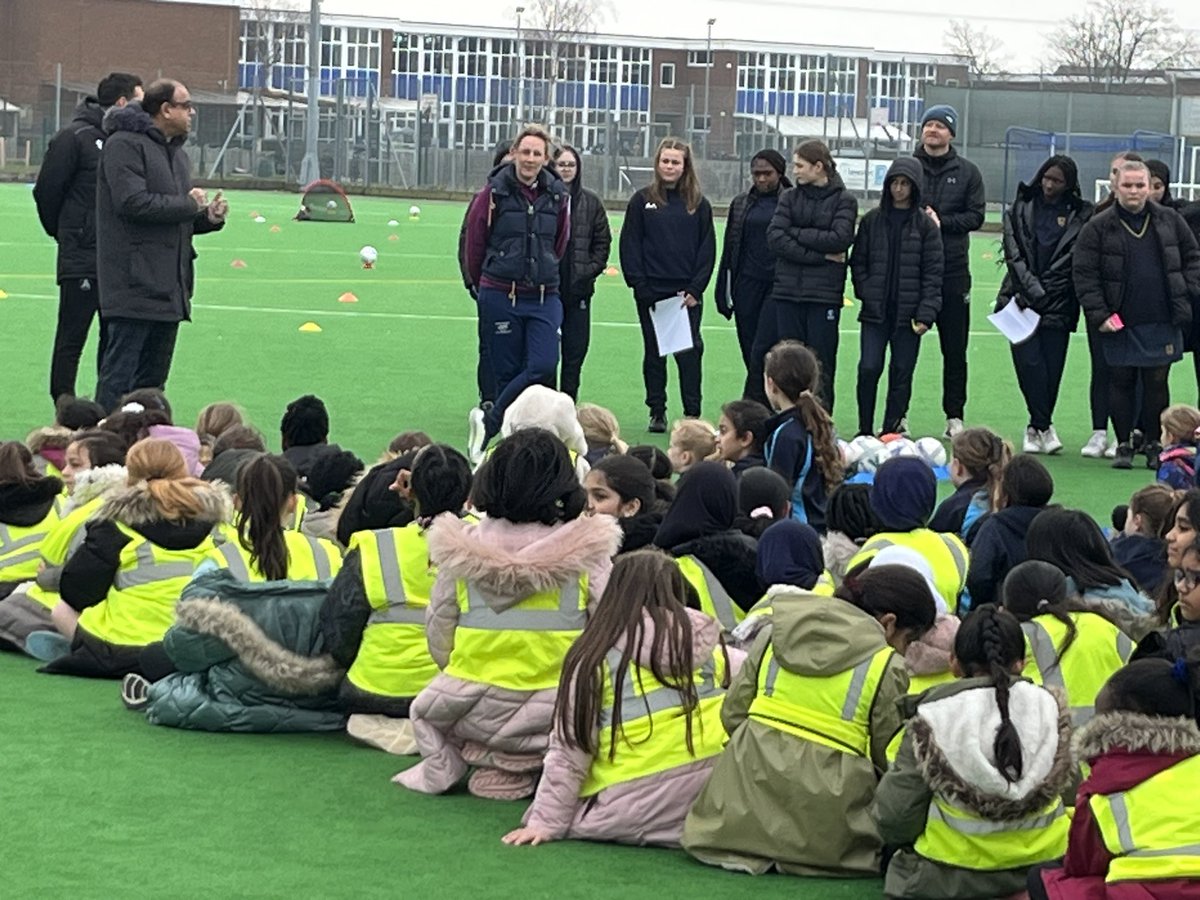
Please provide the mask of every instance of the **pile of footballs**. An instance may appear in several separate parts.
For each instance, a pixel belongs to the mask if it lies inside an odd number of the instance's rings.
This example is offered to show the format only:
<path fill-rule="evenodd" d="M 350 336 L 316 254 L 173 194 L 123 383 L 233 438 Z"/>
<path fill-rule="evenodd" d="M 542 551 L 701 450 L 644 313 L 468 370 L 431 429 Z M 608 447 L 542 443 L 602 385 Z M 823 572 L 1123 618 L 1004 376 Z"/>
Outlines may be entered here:
<path fill-rule="evenodd" d="M 947 463 L 947 450 L 940 439 L 933 437 L 922 437 L 914 440 L 900 434 L 886 434 L 879 437 L 861 435 L 848 442 L 839 440 L 839 444 L 848 474 L 873 474 L 882 463 L 893 458 L 907 457 L 921 459 L 940 475 Z"/>

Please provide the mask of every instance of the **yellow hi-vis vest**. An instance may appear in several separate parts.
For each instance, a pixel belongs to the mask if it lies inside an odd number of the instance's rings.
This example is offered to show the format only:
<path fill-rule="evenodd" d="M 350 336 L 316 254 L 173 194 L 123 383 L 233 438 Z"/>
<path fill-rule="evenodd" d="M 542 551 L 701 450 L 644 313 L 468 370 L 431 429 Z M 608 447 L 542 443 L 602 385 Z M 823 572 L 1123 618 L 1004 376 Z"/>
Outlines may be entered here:
<path fill-rule="evenodd" d="M 910 674 L 909 685 L 906 693 L 910 695 L 917 695 L 934 686 L 955 681 L 956 677 L 950 669 L 942 672 L 924 675 Z"/>
<path fill-rule="evenodd" d="M 121 550 L 117 572 L 105 600 L 81 612 L 78 625 L 88 633 L 110 644 L 139 647 L 160 640 L 174 623 L 176 604 L 198 565 L 211 553 L 215 546 L 212 535 L 206 536 L 194 549 L 170 550 L 157 546 L 123 523 L 116 523 L 118 528 L 131 539 Z"/>
<path fill-rule="evenodd" d="M 606 655 L 598 748 L 580 792 L 580 797 L 590 797 L 611 786 L 669 770 L 695 761 L 714 757 L 722 751 L 726 736 L 720 715 L 725 693 L 727 662 L 724 649 L 718 646 L 707 660 L 694 671 L 693 678 L 699 703 L 692 715 L 692 753 L 687 747 L 687 718 L 678 691 L 658 683 L 651 671 L 630 661 L 619 700 L 615 695 L 613 673 L 621 662 L 621 652 L 614 649 Z M 614 709 L 619 705 L 621 712 L 621 732 L 613 734 Z M 616 741 L 615 757 L 610 761 L 609 752 Z"/>
<path fill-rule="evenodd" d="M 286 579 L 297 581 L 329 580 L 341 569 L 342 559 L 338 547 L 329 540 L 313 538 L 295 531 L 284 531 L 283 535 L 287 551 L 287 568 Z M 209 557 L 239 580 L 245 582 L 266 582 L 266 577 L 257 566 L 251 563 L 251 551 L 242 545 L 236 530 L 223 530 L 228 539 L 213 550 Z"/>
<path fill-rule="evenodd" d="M 1040 615 L 1021 625 L 1026 637 L 1026 665 L 1021 675 L 1035 683 L 1059 688 L 1066 694 L 1073 728 L 1079 728 L 1093 718 L 1095 698 L 1110 676 L 1125 665 L 1133 650 L 1133 643 L 1128 636 L 1102 616 L 1087 612 L 1069 612 L 1069 616 L 1076 625 L 1077 636 L 1060 661 L 1056 658 L 1067 637 L 1067 627 L 1051 615 Z"/>
<path fill-rule="evenodd" d="M 1194 801 L 1195 787 L 1200 781 L 1200 756 L 1190 756 L 1126 791 L 1106 795 L 1094 794 L 1089 799 L 1090 807 L 1106 848 L 1114 857 L 1109 864 L 1106 882 L 1143 881 L 1179 878 L 1200 879 L 1200 806 Z"/>
<path fill-rule="evenodd" d="M 929 563 L 933 571 L 934 584 L 951 612 L 957 611 L 959 598 L 965 586 L 970 556 L 965 545 L 957 535 L 932 531 L 927 528 L 919 528 L 909 532 L 889 532 L 878 534 L 867 539 L 862 548 L 847 564 L 847 571 L 851 570 L 863 562 L 873 558 L 878 552 L 890 546 L 901 546 L 910 548 L 921 554 Z"/>
<path fill-rule="evenodd" d="M 37 576 L 37 583 L 30 586 L 27 592 L 27 597 L 51 610 L 61 599 L 57 591 L 61 570 L 69 558 L 82 544 L 86 536 L 86 524 L 105 502 L 103 497 L 97 497 L 65 514 L 51 530 L 39 547 L 41 562 L 45 567 Z"/>
<path fill-rule="evenodd" d="M 829 676 L 800 675 L 781 667 L 775 657 L 773 647 L 769 643 L 759 668 L 757 693 L 749 708 L 749 717 L 762 724 L 839 751 L 870 758 L 870 713 L 883 676 L 894 651 L 889 646 L 881 648 L 852 668 Z"/>
<path fill-rule="evenodd" d="M 745 617 L 745 613 L 733 600 L 712 571 L 695 557 L 688 555 L 675 559 L 676 563 L 684 577 L 696 591 L 699 597 L 701 611 L 713 618 L 719 623 L 724 631 L 729 632 Z"/>
<path fill-rule="evenodd" d="M 997 871 L 1028 867 L 1062 858 L 1066 851 L 1070 819 L 1061 799 L 1057 797 L 1042 810 L 1023 819 L 1012 821 L 992 821 L 956 807 L 936 793 L 930 803 L 924 830 L 914 843 L 913 850 L 921 856 L 939 863 L 974 871 Z"/>
<path fill-rule="evenodd" d="M 486 602 L 486 591 L 477 583 L 457 580 L 457 597 L 460 613 L 452 651 L 444 673 L 466 680 L 517 691 L 549 690 L 557 687 L 564 657 L 573 642 L 582 632 L 587 620 L 588 579 L 585 573 L 555 588 L 532 594 L 498 613 Z"/>
<path fill-rule="evenodd" d="M 284 523 L 285 530 L 299 532 L 306 517 L 309 511 L 309 505 L 310 501 L 306 494 L 298 491 L 294 494 L 296 501 L 295 507 L 290 519 Z"/>
<path fill-rule="evenodd" d="M 372 611 L 365 629 L 357 655 L 346 676 L 355 687 L 372 694 L 391 697 L 413 697 L 426 687 L 439 671 L 429 652 L 425 629 L 425 617 L 436 576 L 436 568 L 430 563 L 427 538 L 423 529 L 415 522 L 403 527 L 357 532 L 351 538 L 349 550 L 359 550 L 364 590 Z"/>
<path fill-rule="evenodd" d="M 31 580 L 36 577 L 41 557 L 40 546 L 61 518 L 64 499 L 60 496 L 55 498 L 43 519 L 32 526 L 22 526 L 0 523 L 0 582 L 21 582 Z"/>

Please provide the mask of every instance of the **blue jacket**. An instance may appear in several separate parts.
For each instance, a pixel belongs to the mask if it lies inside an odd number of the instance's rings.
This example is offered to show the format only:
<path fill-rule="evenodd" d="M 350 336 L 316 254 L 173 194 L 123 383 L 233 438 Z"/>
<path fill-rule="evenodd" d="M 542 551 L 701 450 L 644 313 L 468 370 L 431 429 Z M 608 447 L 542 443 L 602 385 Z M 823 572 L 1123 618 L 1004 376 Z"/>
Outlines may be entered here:
<path fill-rule="evenodd" d="M 826 508 L 828 498 L 824 479 L 816 462 L 812 438 L 795 408 L 778 413 L 768 420 L 765 426 L 764 454 L 767 466 L 782 476 L 791 486 L 792 518 L 808 524 L 822 534 L 826 531 Z"/>

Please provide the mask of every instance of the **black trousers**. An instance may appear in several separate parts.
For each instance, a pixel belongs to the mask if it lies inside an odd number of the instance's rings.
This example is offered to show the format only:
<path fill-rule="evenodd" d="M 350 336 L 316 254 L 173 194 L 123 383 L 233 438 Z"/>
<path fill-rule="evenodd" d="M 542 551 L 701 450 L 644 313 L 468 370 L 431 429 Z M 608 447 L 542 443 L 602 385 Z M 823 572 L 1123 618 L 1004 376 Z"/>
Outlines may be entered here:
<path fill-rule="evenodd" d="M 96 279 L 81 279 L 71 278 L 61 283 L 57 321 L 52 354 L 50 377 L 50 391 L 52 399 L 57 402 L 59 396 L 76 394 L 76 380 L 79 363 L 93 319 L 98 315 L 99 292 Z M 106 337 L 102 321 L 99 327 L 99 344 L 97 356 L 97 378 L 106 346 Z"/>
<path fill-rule="evenodd" d="M 100 373 L 96 401 L 107 410 L 112 410 L 123 395 L 137 388 L 147 387 L 164 388 L 170 370 L 178 329 L 178 322 L 156 322 L 122 318 L 107 318 L 105 322 L 107 344 L 100 365 Z"/>
<path fill-rule="evenodd" d="M 637 309 L 643 340 L 643 356 L 642 371 L 645 390 L 645 402 L 652 415 L 666 415 L 667 403 L 666 385 L 667 381 L 666 358 L 659 355 L 658 346 L 648 307 L 638 302 Z M 684 416 L 697 417 L 701 415 L 702 393 L 701 389 L 703 345 L 700 329 L 702 314 L 702 303 L 688 309 L 694 347 L 690 350 L 673 354 L 678 372 L 680 392 Z"/>
<path fill-rule="evenodd" d="M 1090 363 L 1089 394 L 1090 411 L 1093 431 L 1107 431 L 1110 414 L 1109 403 L 1109 368 L 1104 355 L 1102 336 L 1097 329 L 1087 326 L 1086 331 Z"/>
<path fill-rule="evenodd" d="M 857 374 L 858 430 L 859 434 L 872 434 L 876 407 L 878 384 L 883 372 L 885 356 L 890 346 L 890 359 L 888 363 L 888 383 L 882 429 L 882 433 L 898 432 L 902 418 L 906 417 L 911 399 L 913 377 L 919 354 L 920 338 L 912 329 L 910 320 L 892 326 L 886 323 L 872 323 L 864 322 L 860 324 L 860 355 Z"/>
<path fill-rule="evenodd" d="M 577 401 L 582 367 L 589 347 L 590 339 L 590 307 L 591 297 L 580 299 L 564 300 L 561 333 L 559 390 Z"/>
<path fill-rule="evenodd" d="M 1169 365 L 1151 368 L 1108 366 L 1109 390 L 1109 404 L 1114 430 L 1118 443 L 1128 443 L 1137 417 L 1137 427 L 1141 428 L 1148 441 L 1156 441 L 1160 433 L 1160 415 L 1169 404 Z M 1140 416 L 1137 412 L 1139 385 L 1141 389 L 1140 400 Z"/>
<path fill-rule="evenodd" d="M 772 282 L 742 277 L 732 285 L 732 294 L 734 302 L 733 313 L 737 337 L 747 374 L 743 395 L 757 399 L 762 390 L 761 357 L 756 378 L 753 363 L 753 352 L 760 321 L 772 288 Z"/>
<path fill-rule="evenodd" d="M 1028 426 L 1041 432 L 1050 427 L 1059 393 L 1067 355 L 1070 333 L 1062 328 L 1040 326 L 1029 339 L 1019 344 L 1010 346 L 1019 388 L 1025 400 L 1029 417 Z"/>
<path fill-rule="evenodd" d="M 969 273 L 947 273 L 943 283 L 942 307 L 936 320 L 936 326 L 942 358 L 942 400 L 944 415 L 948 418 L 963 418 L 967 396 L 967 381 L 968 377 L 967 352 L 970 324 L 970 297 L 971 283 Z"/>
<path fill-rule="evenodd" d="M 764 357 L 774 344 L 783 340 L 797 340 L 809 347 L 818 358 L 821 371 L 819 395 L 822 403 L 831 414 L 834 406 L 834 381 L 836 370 L 841 307 L 817 303 L 782 301 L 771 299 L 764 305 L 752 353 L 755 369 L 747 379 L 757 377 L 757 387 L 762 396 L 746 393 L 748 397 L 767 403 L 762 383 Z"/>

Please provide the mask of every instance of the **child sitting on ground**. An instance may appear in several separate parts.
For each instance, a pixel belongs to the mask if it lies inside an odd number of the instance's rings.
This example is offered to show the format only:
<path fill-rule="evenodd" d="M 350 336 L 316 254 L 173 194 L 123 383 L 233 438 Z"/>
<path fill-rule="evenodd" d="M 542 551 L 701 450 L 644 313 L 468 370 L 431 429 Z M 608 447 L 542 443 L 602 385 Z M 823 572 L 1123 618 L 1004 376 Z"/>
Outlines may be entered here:
<path fill-rule="evenodd" d="M 745 472 L 737 481 L 738 503 L 738 514 L 733 523 L 735 528 L 752 538 L 758 539 L 772 525 L 790 518 L 790 500 L 791 486 L 777 473 L 761 465 Z"/>
<path fill-rule="evenodd" d="M 864 542 L 876 532 L 877 525 L 870 503 L 871 485 L 863 483 L 843 483 L 837 487 L 829 497 L 827 509 L 827 532 L 823 539 L 825 564 L 833 579 L 836 586 L 840 586 L 846 574 L 848 563 L 860 550 Z"/>
<path fill-rule="evenodd" d="M 1110 542 L 1114 561 L 1131 574 L 1137 586 L 1149 596 L 1156 596 L 1171 573 L 1167 563 L 1166 544 L 1163 536 L 1169 528 L 1169 518 L 1175 503 L 1175 493 L 1164 484 L 1156 483 L 1137 490 L 1130 498 L 1122 528 L 1122 533 Z"/>
<path fill-rule="evenodd" d="M 970 545 L 974 523 L 984 514 L 997 508 L 1000 496 L 1002 473 L 1011 456 L 1011 446 L 988 427 L 967 428 L 952 439 L 952 458 L 949 468 L 951 480 L 957 490 L 940 504 L 929 523 L 931 530 L 957 535 Z"/>
<path fill-rule="evenodd" d="M 731 676 L 745 656 L 738 650 L 726 650 L 716 621 L 686 606 L 690 592 L 676 565 L 662 553 L 644 550 L 619 557 L 597 609 L 564 661 L 545 766 L 533 803 L 525 813 L 523 825 L 502 837 L 507 844 L 536 844 L 563 839 L 597 840 L 640 845 L 678 846 L 687 812 L 706 781 L 725 741 L 720 711 Z"/>
<path fill-rule="evenodd" d="M 716 458 L 717 441 L 715 428 L 709 423 L 700 419 L 684 419 L 675 423 L 671 432 L 667 453 L 671 461 L 674 473 L 682 476 L 700 462 Z"/>
<path fill-rule="evenodd" d="M 739 477 L 750 468 L 766 466 L 762 451 L 765 426 L 771 414 L 766 407 L 754 400 L 742 399 L 724 404 L 717 426 L 717 451 L 720 459 L 730 464 L 735 476 Z"/>
<path fill-rule="evenodd" d="M 1157 481 L 1177 490 L 1185 490 L 1195 485 L 1196 476 L 1197 433 L 1200 429 L 1200 409 L 1184 404 L 1175 404 L 1166 408 L 1160 415 L 1162 450 L 1152 462 L 1157 471 Z"/>
<path fill-rule="evenodd" d="M 652 545 L 667 505 L 656 500 L 656 486 L 654 478 L 639 460 L 624 455 L 610 454 L 597 461 L 585 478 L 583 485 L 587 493 L 587 515 L 610 515 L 617 519 L 622 531 L 622 543 L 618 553 L 622 554 Z"/>
<path fill-rule="evenodd" d="M 226 402 L 217 402 L 205 406 L 198 415 L 195 430 L 200 442 L 199 460 L 202 465 L 206 466 L 211 462 L 213 455 L 213 446 L 217 438 L 229 428 L 246 424 L 242 412 L 236 405 Z"/>
<path fill-rule="evenodd" d="M 55 476 L 40 474 L 34 466 L 31 451 L 17 440 L 0 443 L 0 599 L 6 598 L 20 583 L 34 579 L 38 570 L 38 548 L 59 521 L 64 503 L 62 480 Z"/>
<path fill-rule="evenodd" d="M 594 466 L 598 460 L 612 454 L 623 454 L 628 448 L 627 444 L 621 440 L 619 424 L 614 414 L 606 408 L 590 403 L 578 404 L 576 414 L 588 448 L 585 458 L 589 464 Z"/>

